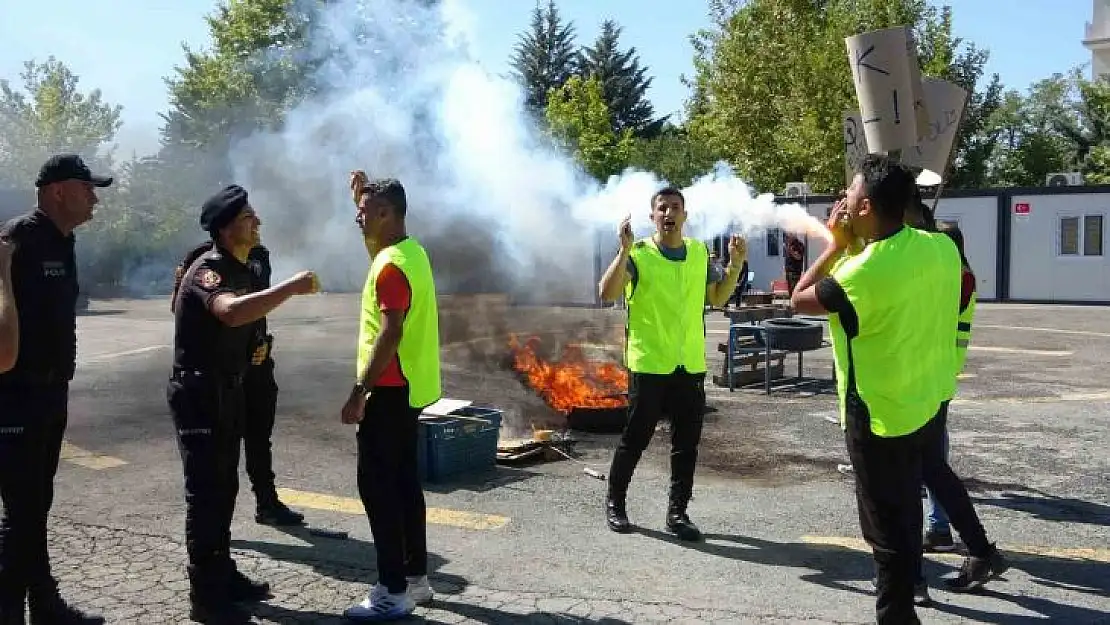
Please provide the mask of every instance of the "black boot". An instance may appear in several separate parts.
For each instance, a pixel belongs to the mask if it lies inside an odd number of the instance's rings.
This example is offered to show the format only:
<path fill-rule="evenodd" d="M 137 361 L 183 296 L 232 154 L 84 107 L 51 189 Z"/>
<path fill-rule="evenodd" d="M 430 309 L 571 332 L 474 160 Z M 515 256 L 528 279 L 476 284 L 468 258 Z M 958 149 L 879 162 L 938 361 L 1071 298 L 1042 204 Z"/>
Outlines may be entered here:
<path fill-rule="evenodd" d="M 609 529 L 618 533 L 629 533 L 632 528 L 626 512 L 625 497 L 621 496 L 617 497 L 610 495 L 606 501 L 606 518 Z"/>
<path fill-rule="evenodd" d="M 276 493 L 265 496 L 256 496 L 257 503 L 255 519 L 257 523 L 272 526 L 299 526 L 304 524 L 304 516 L 292 510 L 280 501 Z"/>
<path fill-rule="evenodd" d="M 228 595 L 231 602 L 255 602 L 264 600 L 272 597 L 269 583 L 261 581 L 256 581 L 251 579 L 241 572 L 235 569 L 230 577 L 230 582 L 228 586 Z"/>
<path fill-rule="evenodd" d="M 31 625 L 103 625 L 105 619 L 98 615 L 87 614 L 67 603 L 59 594 L 56 582 L 52 580 L 30 587 L 28 593 L 29 621 Z M 17 624 L 23 620 L 16 620 Z"/>
<path fill-rule="evenodd" d="M 673 534 L 680 540 L 693 542 L 700 541 L 702 537 L 701 531 L 688 517 L 685 510 L 685 505 L 680 505 L 672 503 L 669 507 L 666 519 L 666 529 Z"/>
<path fill-rule="evenodd" d="M 249 623 L 251 619 L 251 614 L 233 602 L 230 593 L 230 581 L 227 570 L 220 570 L 215 567 L 200 567 L 190 564 L 188 571 L 190 586 L 189 598 L 190 606 L 189 618 L 196 622 L 217 625 L 237 625 Z"/>

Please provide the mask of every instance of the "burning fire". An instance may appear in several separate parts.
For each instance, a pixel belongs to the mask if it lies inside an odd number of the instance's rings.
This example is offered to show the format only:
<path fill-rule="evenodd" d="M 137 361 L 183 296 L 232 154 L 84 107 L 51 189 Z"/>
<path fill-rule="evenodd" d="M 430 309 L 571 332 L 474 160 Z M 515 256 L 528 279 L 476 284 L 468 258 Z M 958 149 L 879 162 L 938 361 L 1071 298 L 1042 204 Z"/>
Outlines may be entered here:
<path fill-rule="evenodd" d="M 513 369 L 526 377 L 528 385 L 532 388 L 554 409 L 565 414 L 576 408 L 619 408 L 627 405 L 627 401 L 623 395 L 628 389 L 628 372 L 617 363 L 588 360 L 580 346 L 566 345 L 558 361 L 552 362 L 546 361 L 536 354 L 541 340 L 534 336 L 521 344 L 515 335 L 510 338 L 509 348 L 511 352 Z"/>

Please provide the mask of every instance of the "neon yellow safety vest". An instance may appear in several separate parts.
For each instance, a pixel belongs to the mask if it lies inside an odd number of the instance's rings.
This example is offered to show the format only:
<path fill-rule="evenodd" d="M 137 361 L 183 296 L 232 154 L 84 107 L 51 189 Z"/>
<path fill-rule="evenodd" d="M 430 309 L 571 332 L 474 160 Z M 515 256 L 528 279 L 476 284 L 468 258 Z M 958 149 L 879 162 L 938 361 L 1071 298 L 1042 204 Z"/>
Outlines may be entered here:
<path fill-rule="evenodd" d="M 962 372 L 966 363 L 967 352 L 971 336 L 972 324 L 977 298 L 977 294 L 973 291 L 967 306 L 959 315 L 958 320 L 956 341 L 957 353 L 957 375 Z"/>
<path fill-rule="evenodd" d="M 402 373 L 409 385 L 409 406 L 422 409 L 441 398 L 441 380 L 436 292 L 430 261 L 423 247 L 410 236 L 397 244 L 381 249 L 372 262 L 362 295 L 356 376 L 360 375 L 369 364 L 373 346 L 381 330 L 381 311 L 377 298 L 376 282 L 381 272 L 388 264 L 393 264 L 403 272 L 411 290 L 410 306 L 405 316 L 402 336 L 397 353 Z"/>
<path fill-rule="evenodd" d="M 630 283 L 624 292 L 628 313 L 626 351 L 626 364 L 631 372 L 653 374 L 670 374 L 680 366 L 690 373 L 704 373 L 706 369 L 704 312 L 708 267 L 708 250 L 703 242 L 685 237 L 686 259 L 681 261 L 670 260 L 663 255 L 651 237 L 635 242 L 629 257 L 635 263 L 637 278 L 635 286 Z"/>
<path fill-rule="evenodd" d="M 866 407 L 853 410 L 854 417 L 869 418 L 871 433 L 881 437 L 899 437 L 917 431 L 934 416 L 942 402 L 951 398 L 955 393 L 956 332 L 961 290 L 959 277 L 962 265 L 956 246 L 947 236 L 906 227 L 889 238 L 873 242 L 857 254 L 844 259 L 831 274 L 845 293 L 855 313 L 855 323 L 838 312 L 828 315 L 833 344 L 842 427 L 846 425 L 850 405 Z"/>

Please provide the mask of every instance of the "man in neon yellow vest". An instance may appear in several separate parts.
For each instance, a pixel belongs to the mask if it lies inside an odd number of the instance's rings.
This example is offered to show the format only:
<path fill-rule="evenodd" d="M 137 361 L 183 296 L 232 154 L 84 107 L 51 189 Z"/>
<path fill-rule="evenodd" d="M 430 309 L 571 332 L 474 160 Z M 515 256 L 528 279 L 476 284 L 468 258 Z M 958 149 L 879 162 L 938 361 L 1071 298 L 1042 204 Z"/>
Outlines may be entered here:
<path fill-rule="evenodd" d="M 939 440 L 943 425 L 935 418 L 954 391 L 955 341 L 960 292 L 960 259 L 953 243 L 944 236 L 904 226 L 904 212 L 916 192 L 913 173 L 885 156 L 871 155 L 863 160 L 845 199 L 837 203 L 828 221 L 834 240 L 799 281 L 791 300 L 796 311 L 806 314 L 829 314 L 843 427 L 854 474 L 862 534 L 873 550 L 877 573 L 876 617 L 879 624 L 919 624 L 914 605 L 914 591 L 922 555 L 922 516 L 919 496 L 925 451 L 931 440 Z M 866 242 L 863 250 L 846 257 L 848 246 L 857 239 Z"/>
<path fill-rule="evenodd" d="M 376 550 L 379 579 L 362 602 L 347 609 L 344 615 L 353 620 L 394 620 L 412 614 L 416 604 L 431 601 L 433 593 L 427 579 L 426 506 L 419 477 L 417 454 L 418 418 L 424 408 L 440 399 L 441 389 L 436 292 L 430 261 L 423 247 L 406 232 L 407 199 L 403 186 L 395 179 L 368 181 L 364 172 L 354 172 L 351 177 L 352 194 L 357 206 L 356 218 L 372 261 L 362 296 L 355 383 L 342 410 L 342 422 L 357 425 L 359 493 L 367 513 Z"/>
<path fill-rule="evenodd" d="M 686 513 L 691 494 L 705 406 L 704 381 L 706 370 L 704 309 L 707 302 L 716 308 L 725 304 L 734 291 L 746 254 L 746 244 L 738 235 L 730 236 L 728 266 L 723 275 L 711 264 L 707 246 L 700 240 L 683 237 L 682 231 L 686 216 L 684 197 L 675 187 L 657 191 L 651 199 L 651 218 L 657 230 L 653 236 L 635 242 L 628 217 L 620 226 L 620 250 L 598 284 L 601 301 L 614 302 L 623 294 L 628 309 L 626 363 L 630 372 L 628 420 L 610 468 L 606 509 L 607 524 L 612 531 L 626 533 L 632 530 L 626 511 L 626 492 L 638 461 L 648 445 L 665 408 L 671 421 L 671 480 L 666 528 L 681 540 L 698 541 L 702 534 Z"/>

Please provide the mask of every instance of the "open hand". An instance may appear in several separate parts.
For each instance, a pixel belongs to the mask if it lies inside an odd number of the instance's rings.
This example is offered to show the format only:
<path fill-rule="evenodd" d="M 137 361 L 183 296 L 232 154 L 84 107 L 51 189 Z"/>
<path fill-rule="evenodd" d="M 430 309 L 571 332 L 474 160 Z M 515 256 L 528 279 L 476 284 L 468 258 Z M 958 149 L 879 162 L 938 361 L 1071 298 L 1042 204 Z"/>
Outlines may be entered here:
<path fill-rule="evenodd" d="M 255 366 L 263 364 L 268 356 L 268 344 L 264 342 L 256 348 L 252 355 L 251 364 Z"/>

